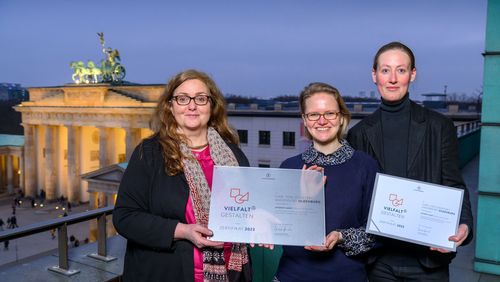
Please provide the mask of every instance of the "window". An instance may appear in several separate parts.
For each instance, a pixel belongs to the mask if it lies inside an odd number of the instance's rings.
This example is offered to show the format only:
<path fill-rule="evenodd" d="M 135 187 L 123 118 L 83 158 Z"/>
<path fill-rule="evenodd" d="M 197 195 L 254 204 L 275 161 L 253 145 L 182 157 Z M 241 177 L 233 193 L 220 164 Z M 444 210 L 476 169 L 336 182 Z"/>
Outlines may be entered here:
<path fill-rule="evenodd" d="M 288 132 L 284 131 L 283 134 L 283 146 L 287 146 L 294 147 L 295 145 L 295 132 Z"/>
<path fill-rule="evenodd" d="M 248 130 L 237 130 L 238 135 L 239 137 L 240 143 L 244 144 L 248 144 Z"/>
<path fill-rule="evenodd" d="M 270 145 L 270 140 L 271 132 L 269 131 L 259 131 L 259 145 Z"/>

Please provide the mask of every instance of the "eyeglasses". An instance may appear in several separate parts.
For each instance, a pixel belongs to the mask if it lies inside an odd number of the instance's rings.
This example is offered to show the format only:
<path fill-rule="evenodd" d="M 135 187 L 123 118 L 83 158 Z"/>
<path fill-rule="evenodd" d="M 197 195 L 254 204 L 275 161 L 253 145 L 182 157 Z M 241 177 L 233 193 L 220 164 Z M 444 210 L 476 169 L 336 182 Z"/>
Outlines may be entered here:
<path fill-rule="evenodd" d="M 318 113 L 312 113 L 304 114 L 305 117 L 310 121 L 318 121 L 321 117 L 322 116 L 327 120 L 333 120 L 337 119 L 340 114 L 340 112 L 327 112 L 322 114 Z"/>
<path fill-rule="evenodd" d="M 176 101 L 178 105 L 187 105 L 193 100 L 196 105 L 205 105 L 210 101 L 211 97 L 207 95 L 200 95 L 193 97 L 192 97 L 185 95 L 177 95 L 179 96 L 175 96 L 170 100 L 174 100 Z"/>

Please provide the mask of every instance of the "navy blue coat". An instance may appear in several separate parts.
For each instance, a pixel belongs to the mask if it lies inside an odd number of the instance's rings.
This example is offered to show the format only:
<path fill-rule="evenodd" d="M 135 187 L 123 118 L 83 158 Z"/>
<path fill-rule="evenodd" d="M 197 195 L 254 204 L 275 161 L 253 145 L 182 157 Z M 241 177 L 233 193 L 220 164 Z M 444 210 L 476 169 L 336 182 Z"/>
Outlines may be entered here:
<path fill-rule="evenodd" d="M 375 177 L 378 167 L 377 162 L 365 153 L 356 150 L 350 160 L 338 165 L 324 167 L 327 180 L 325 187 L 325 200 L 326 234 L 339 229 L 365 227 L 369 210 Z M 277 276 L 281 282 L 294 281 L 313 281 L 317 282 L 326 281 L 330 282 L 335 281 L 367 281 L 367 277 L 364 263 L 360 258 L 347 257 L 342 250 L 335 247 L 327 253 L 308 251 L 302 247 L 290 246 L 284 246 Z M 304 164 L 300 154 L 284 161 L 280 167 L 284 168 L 301 169 Z"/>

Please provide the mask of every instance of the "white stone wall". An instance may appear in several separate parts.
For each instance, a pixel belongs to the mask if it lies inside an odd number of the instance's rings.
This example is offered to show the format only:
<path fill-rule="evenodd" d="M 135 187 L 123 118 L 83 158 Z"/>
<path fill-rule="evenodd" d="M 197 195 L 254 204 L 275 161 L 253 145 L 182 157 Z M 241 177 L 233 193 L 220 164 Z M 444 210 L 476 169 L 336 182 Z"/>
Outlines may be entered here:
<path fill-rule="evenodd" d="M 299 154 L 308 146 L 309 142 L 305 137 L 301 135 L 302 120 L 300 118 L 286 117 L 256 117 L 246 116 L 242 117 L 236 116 L 230 116 L 229 121 L 234 128 L 238 130 L 248 130 L 248 144 L 241 144 L 241 148 L 249 160 L 251 166 L 257 167 L 261 164 L 267 164 L 271 167 L 279 167 L 282 161 L 292 156 Z M 283 131 L 295 132 L 295 147 L 283 146 Z M 270 145 L 259 145 L 259 130 L 271 131 L 271 136 Z"/>
<path fill-rule="evenodd" d="M 272 117 L 250 116 L 229 116 L 229 123 L 237 130 L 248 130 L 248 144 L 241 144 L 241 148 L 249 160 L 251 167 L 257 167 L 261 164 L 268 164 L 272 167 L 276 168 L 280 166 L 281 162 L 288 158 L 301 153 L 309 146 L 310 142 L 303 134 L 304 133 L 302 119 L 297 117 Z M 283 131 L 295 132 L 295 146 L 291 147 L 283 146 Z M 259 130 L 266 130 L 271 131 L 271 145 L 259 145 Z M 350 128 L 360 120 L 352 120 L 349 125 Z"/>

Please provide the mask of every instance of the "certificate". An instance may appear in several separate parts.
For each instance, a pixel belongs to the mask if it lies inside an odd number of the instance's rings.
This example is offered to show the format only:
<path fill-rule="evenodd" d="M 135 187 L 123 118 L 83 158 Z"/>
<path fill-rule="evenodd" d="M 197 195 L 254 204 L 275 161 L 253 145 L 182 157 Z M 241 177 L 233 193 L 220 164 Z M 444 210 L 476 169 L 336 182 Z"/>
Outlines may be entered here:
<path fill-rule="evenodd" d="M 323 173 L 311 170 L 237 167 L 216 166 L 214 168 L 208 228 L 214 232 L 210 240 L 228 242 L 256 243 L 303 246 L 311 245 L 324 246 L 325 232 L 325 211 L 323 177 Z"/>
<path fill-rule="evenodd" d="M 455 242 L 449 241 L 448 238 L 456 233 L 459 221 L 464 190 L 460 189 L 387 175 L 378 173 L 376 177 L 366 231 L 370 233 L 405 241 L 432 247 L 441 248 L 452 251 L 456 250 Z"/>

